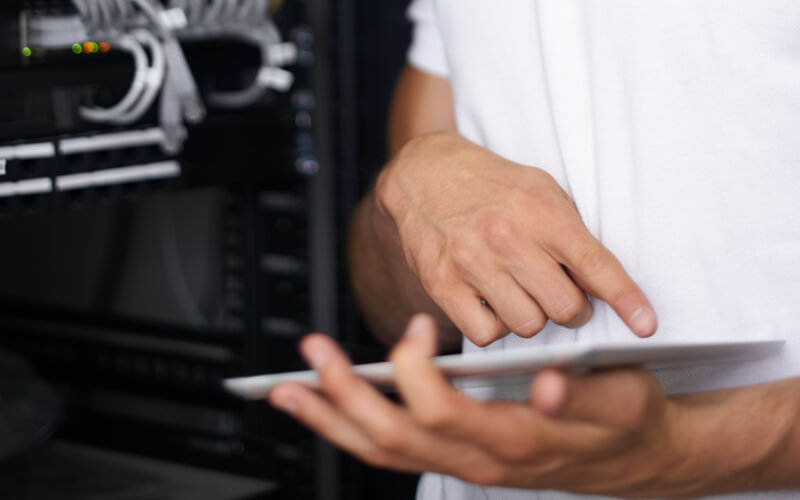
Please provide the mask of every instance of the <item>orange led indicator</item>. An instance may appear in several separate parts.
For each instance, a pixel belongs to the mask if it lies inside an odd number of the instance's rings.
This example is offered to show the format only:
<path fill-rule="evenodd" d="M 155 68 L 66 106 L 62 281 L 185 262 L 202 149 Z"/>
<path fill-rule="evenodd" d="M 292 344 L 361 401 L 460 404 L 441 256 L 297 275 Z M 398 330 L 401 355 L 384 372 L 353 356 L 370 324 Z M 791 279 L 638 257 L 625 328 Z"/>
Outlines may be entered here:
<path fill-rule="evenodd" d="M 107 42 L 100 42 L 99 45 L 99 52 L 102 53 L 106 53 L 110 51 L 111 47 L 109 43 Z"/>
<path fill-rule="evenodd" d="M 92 42 L 85 42 L 82 47 L 82 50 L 84 54 L 90 54 L 94 52 L 94 47 Z"/>

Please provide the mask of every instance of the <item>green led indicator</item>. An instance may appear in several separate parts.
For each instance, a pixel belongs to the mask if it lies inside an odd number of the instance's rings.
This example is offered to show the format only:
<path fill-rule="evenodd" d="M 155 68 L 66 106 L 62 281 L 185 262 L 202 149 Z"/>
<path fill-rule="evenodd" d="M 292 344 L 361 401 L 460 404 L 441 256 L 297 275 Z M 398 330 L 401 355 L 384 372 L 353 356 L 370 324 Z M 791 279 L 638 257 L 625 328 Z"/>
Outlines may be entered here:
<path fill-rule="evenodd" d="M 81 54 L 83 50 L 81 44 L 76 43 L 72 45 L 72 50 L 74 54 Z"/>
<path fill-rule="evenodd" d="M 97 53 L 99 50 L 99 45 L 95 42 L 91 42 L 92 49 L 92 53 Z"/>
<path fill-rule="evenodd" d="M 28 47 L 24 47 L 22 50 L 22 52 L 23 56 L 28 57 L 30 57 L 32 54 L 32 50 Z"/>

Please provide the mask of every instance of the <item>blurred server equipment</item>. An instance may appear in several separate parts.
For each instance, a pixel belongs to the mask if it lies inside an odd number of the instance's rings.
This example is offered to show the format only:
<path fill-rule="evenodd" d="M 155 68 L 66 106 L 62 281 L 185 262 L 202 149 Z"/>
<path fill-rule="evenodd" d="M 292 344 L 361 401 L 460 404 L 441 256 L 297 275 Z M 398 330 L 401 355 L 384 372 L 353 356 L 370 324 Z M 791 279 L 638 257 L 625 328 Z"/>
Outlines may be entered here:
<path fill-rule="evenodd" d="M 0 173 L 0 346 L 25 358 L 58 392 L 58 437 L 73 442 L 147 455 L 265 481 L 264 498 L 326 498 L 308 478 L 332 463 L 321 459 L 311 435 L 264 404 L 244 404 L 224 394 L 218 382 L 225 376 L 300 368 L 295 346 L 299 336 L 315 328 L 335 333 L 337 257 L 332 237 L 338 224 L 325 153 L 320 156 L 317 107 L 320 102 L 311 7 L 302 1 L 227 0 L 3 0 L 0 13 Z M 48 452 L 47 463 L 67 457 L 97 462 L 96 450 L 69 447 Z"/>

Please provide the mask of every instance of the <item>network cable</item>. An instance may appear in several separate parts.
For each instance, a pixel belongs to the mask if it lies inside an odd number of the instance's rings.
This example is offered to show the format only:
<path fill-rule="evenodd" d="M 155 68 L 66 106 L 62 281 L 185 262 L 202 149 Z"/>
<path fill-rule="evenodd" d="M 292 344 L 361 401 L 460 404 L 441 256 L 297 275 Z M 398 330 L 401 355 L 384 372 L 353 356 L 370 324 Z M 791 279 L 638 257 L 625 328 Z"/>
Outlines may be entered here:
<path fill-rule="evenodd" d="M 205 115 L 205 108 L 200 98 L 193 76 L 185 59 L 183 52 L 171 26 L 167 26 L 161 14 L 164 10 L 160 4 L 156 6 L 148 0 L 132 0 L 150 20 L 153 26 L 157 29 L 162 40 L 169 69 L 169 77 L 172 78 L 183 106 L 184 116 L 189 123 L 197 123 L 202 121 Z"/>
<path fill-rule="evenodd" d="M 164 81 L 166 70 L 166 64 L 164 50 L 158 39 L 148 31 L 144 30 L 138 30 L 132 34 L 138 41 L 148 46 L 152 56 L 152 64 L 145 75 L 145 89 L 135 105 L 128 111 L 117 117 L 112 118 L 109 122 L 117 124 L 130 124 L 139 120 L 150 108 L 158 96 Z"/>
<path fill-rule="evenodd" d="M 183 114 L 180 100 L 174 87 L 173 80 L 166 77 L 163 87 L 159 111 L 159 119 L 160 125 L 164 133 L 164 140 L 162 143 L 162 149 L 168 153 L 175 154 L 180 151 L 187 136 L 187 131 L 183 124 Z"/>
<path fill-rule="evenodd" d="M 207 95 L 208 102 L 219 107 L 238 109 L 248 107 L 261 100 L 269 89 L 276 87 L 275 82 L 270 77 L 270 71 L 277 69 L 271 58 L 270 48 L 276 46 L 280 41 L 280 36 L 275 26 L 270 22 L 263 27 L 253 28 L 240 32 L 231 31 L 225 34 L 230 37 L 236 38 L 255 45 L 259 48 L 261 55 L 261 65 L 251 85 L 243 90 L 226 92 L 212 92 Z M 286 90 L 284 85 L 276 85 L 282 87 L 280 90 Z M 291 78 L 291 73 L 286 74 Z M 291 85 L 291 80 L 287 83 Z"/>
<path fill-rule="evenodd" d="M 92 122 L 108 122 L 121 117 L 134 106 L 145 91 L 149 69 L 148 59 L 142 44 L 134 37 L 130 35 L 123 35 L 114 42 L 115 46 L 131 54 L 134 60 L 135 70 L 133 81 L 126 95 L 115 105 L 107 109 L 100 108 L 80 107 L 79 112 L 82 117 Z"/>
<path fill-rule="evenodd" d="M 134 59 L 135 75 L 127 94 L 115 105 L 107 109 L 84 107 L 80 109 L 81 116 L 90 121 L 123 124 L 133 123 L 145 115 L 161 92 L 159 118 L 166 137 L 164 150 L 178 151 L 187 134 L 182 121 L 193 123 L 201 121 L 205 115 L 204 105 L 178 39 L 217 37 L 233 38 L 257 47 L 260 53 L 260 66 L 252 83 L 244 89 L 233 91 L 218 91 L 207 94 L 207 101 L 217 107 L 238 109 L 257 104 L 270 89 L 285 91 L 292 85 L 293 74 L 279 67 L 295 61 L 297 51 L 293 44 L 282 42 L 279 30 L 270 19 L 267 0 L 71 0 L 77 9 L 88 36 L 102 36 L 114 42 L 115 46 L 130 53 Z M 36 21 L 37 37 L 53 46 L 64 43 L 70 33 L 76 34 L 78 29 L 65 18 L 58 20 L 53 18 Z M 145 47 L 151 56 L 149 65 Z"/>

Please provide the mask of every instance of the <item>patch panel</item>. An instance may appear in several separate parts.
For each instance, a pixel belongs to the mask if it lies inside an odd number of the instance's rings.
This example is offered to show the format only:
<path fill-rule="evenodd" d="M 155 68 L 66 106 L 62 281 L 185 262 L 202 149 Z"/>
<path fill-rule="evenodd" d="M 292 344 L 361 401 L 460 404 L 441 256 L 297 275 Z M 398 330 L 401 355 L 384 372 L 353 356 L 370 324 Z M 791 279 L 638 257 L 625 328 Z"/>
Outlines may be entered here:
<path fill-rule="evenodd" d="M 165 131 L 158 127 L 139 130 L 131 130 L 66 138 L 58 141 L 58 149 L 62 155 L 72 155 L 84 153 L 99 152 L 143 146 L 163 145 L 167 139 Z M 4 155 L 0 148 L 0 157 Z"/>
<path fill-rule="evenodd" d="M 0 183 L 0 197 L 21 196 L 48 193 L 53 191 L 52 179 L 48 178 L 33 178 L 11 182 Z"/>
<path fill-rule="evenodd" d="M 25 199 L 0 205 L 0 212 L 10 212 L 14 208 L 44 208 L 71 206 L 91 200 L 118 199 L 141 195 L 154 189 L 157 183 L 163 183 L 180 177 L 182 173 L 180 162 L 165 155 L 155 143 L 159 139 L 156 128 L 140 132 L 134 131 L 65 139 L 49 142 L 24 143 L 0 147 L 0 158 L 5 159 L 6 171 L 0 178 L 0 198 L 8 198 L 53 195 L 53 199 L 35 203 Z M 105 146 L 116 137 L 122 137 L 122 143 L 114 142 L 110 148 Z M 91 191 L 85 193 L 75 194 L 76 190 Z"/>
<path fill-rule="evenodd" d="M 178 177 L 181 172 L 180 163 L 173 161 L 160 162 L 107 169 L 95 170 L 90 172 L 62 175 L 55 178 L 55 186 L 60 191 L 64 191 L 122 184 L 133 182 L 140 182 Z"/>
<path fill-rule="evenodd" d="M 62 207 L 111 199 L 116 194 L 137 196 L 150 191 L 146 185 L 111 187 L 78 177 L 78 184 L 97 193 L 59 193 L 58 185 L 74 186 L 70 179 L 56 179 L 74 173 L 120 168 L 170 160 L 180 162 L 181 170 L 175 181 L 160 185 L 192 187 L 216 183 L 240 183 L 286 175 L 312 176 L 319 168 L 310 141 L 302 138 L 310 128 L 310 107 L 314 100 L 308 86 L 307 68 L 312 62 L 313 38 L 307 28 L 286 20 L 297 14 L 284 14 L 297 8 L 285 6 L 275 22 L 260 9 L 267 3 L 242 1 L 236 4 L 254 14 L 239 22 L 229 15 L 221 28 L 215 27 L 208 11 L 200 19 L 191 1 L 183 7 L 187 22 L 170 26 L 183 42 L 178 47 L 148 12 L 149 4 L 168 17 L 181 13 L 172 0 L 155 1 L 121 0 L 117 5 L 129 3 L 136 14 L 122 30 L 135 31 L 145 27 L 155 34 L 175 72 L 185 74 L 172 85 L 165 81 L 161 105 L 154 105 L 129 127 L 112 122 L 93 124 L 86 120 L 91 110 L 110 110 L 132 95 L 129 81 L 142 81 L 124 51 L 113 50 L 80 58 L 71 53 L 71 45 L 102 32 L 84 10 L 74 8 L 78 2 L 54 0 L 9 0 L 0 7 L 0 21 L 8 25 L 4 35 L 15 38 L 15 49 L 0 58 L 0 65 L 7 67 L 0 75 L 0 148 L 16 148 L 19 141 L 34 144 L 48 137 L 49 157 L 36 159 L 17 157 L 15 151 L 0 149 L 0 172 L 5 165 L 2 181 L 51 177 L 55 198 L 42 203 L 28 200 L 0 203 L 0 210 Z M 211 105 L 207 117 L 189 133 L 183 122 L 192 114 L 198 122 L 202 112 L 186 102 L 187 92 L 192 92 L 190 80 L 195 81 Z M 238 36 L 249 31 L 236 28 L 238 22 L 252 23 L 265 38 Z M 257 160 L 270 164 L 272 168 L 256 170 L 237 167 Z M 270 142 L 276 152 L 255 146 L 266 135 L 275 136 Z M 17 189 L 7 185 L 7 197 L 19 196 Z M 137 157 L 147 150 L 160 149 L 161 153 Z M 148 52 L 153 59 L 159 50 L 153 43 Z M 250 99 L 246 90 L 252 83 L 255 91 Z M 21 48 L 30 46 L 31 54 L 21 54 Z M 293 84 L 298 90 L 283 95 Z M 209 3 L 213 12 L 219 2 Z M 285 41 L 280 33 L 291 33 Z M 237 112 L 235 117 L 223 107 Z"/>

